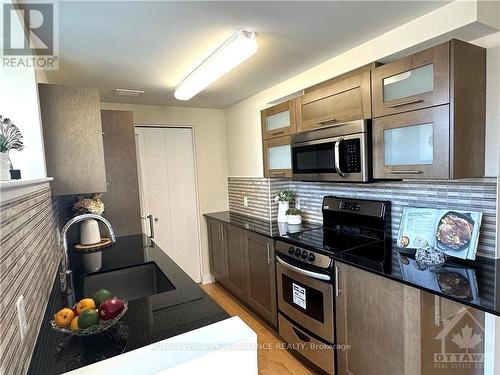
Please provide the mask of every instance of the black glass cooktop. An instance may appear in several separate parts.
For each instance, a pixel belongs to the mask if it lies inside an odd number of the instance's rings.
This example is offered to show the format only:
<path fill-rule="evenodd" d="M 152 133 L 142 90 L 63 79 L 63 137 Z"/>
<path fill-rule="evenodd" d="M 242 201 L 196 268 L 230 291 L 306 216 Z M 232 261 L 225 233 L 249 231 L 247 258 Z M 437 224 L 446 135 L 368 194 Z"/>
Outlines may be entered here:
<path fill-rule="evenodd" d="M 333 230 L 324 228 L 320 228 L 296 233 L 289 233 L 281 237 L 281 239 L 290 240 L 286 242 L 292 243 L 297 246 L 308 248 L 314 250 L 323 250 L 332 253 L 338 253 L 369 245 L 380 241 L 375 238 L 350 234 L 344 231 Z"/>

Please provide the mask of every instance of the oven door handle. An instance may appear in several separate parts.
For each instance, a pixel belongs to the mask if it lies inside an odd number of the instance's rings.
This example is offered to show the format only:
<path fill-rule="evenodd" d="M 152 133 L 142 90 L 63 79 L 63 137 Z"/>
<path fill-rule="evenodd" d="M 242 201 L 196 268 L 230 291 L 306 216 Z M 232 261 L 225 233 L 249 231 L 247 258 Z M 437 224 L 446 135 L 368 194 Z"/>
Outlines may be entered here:
<path fill-rule="evenodd" d="M 340 146 L 341 142 L 345 139 L 342 137 L 341 137 L 335 142 L 334 151 L 334 155 L 335 161 L 334 159 L 335 168 L 339 176 L 344 177 L 345 177 L 345 173 L 343 172 L 342 172 L 340 164 Z"/>
<path fill-rule="evenodd" d="M 302 269 L 293 265 L 292 265 L 278 257 L 277 255 L 276 259 L 282 266 L 300 274 L 314 278 L 319 280 L 330 281 L 331 277 L 328 275 Z"/>

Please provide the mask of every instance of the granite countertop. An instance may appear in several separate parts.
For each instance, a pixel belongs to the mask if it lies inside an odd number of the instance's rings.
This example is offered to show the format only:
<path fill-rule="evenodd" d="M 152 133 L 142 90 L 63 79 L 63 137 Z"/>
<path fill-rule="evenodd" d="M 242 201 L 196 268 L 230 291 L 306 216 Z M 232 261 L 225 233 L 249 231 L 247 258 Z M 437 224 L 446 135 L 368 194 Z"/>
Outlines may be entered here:
<path fill-rule="evenodd" d="M 500 259 L 477 257 L 475 261 L 470 261 L 449 257 L 444 265 L 440 267 L 429 267 L 425 268 L 415 262 L 415 250 L 411 250 L 399 248 L 394 242 L 386 241 L 363 249 L 344 252 L 328 252 L 337 261 L 348 264 L 410 286 L 450 299 L 495 315 L 500 316 Z M 293 239 L 283 235 L 317 228 L 321 228 L 321 224 L 306 222 L 301 226 L 290 229 L 283 225 L 227 211 L 205 214 L 206 217 L 230 224 L 268 236 L 281 241 L 293 243 Z M 313 248 L 320 253 L 323 249 Z"/>
<path fill-rule="evenodd" d="M 321 228 L 322 224 L 310 222 L 304 222 L 299 225 L 289 225 L 286 223 L 278 223 L 275 221 L 270 221 L 244 215 L 235 212 L 227 211 L 217 212 L 204 214 L 205 217 L 239 227 L 260 234 L 270 237 L 274 237 L 290 233 L 294 233 L 310 229 Z"/>
<path fill-rule="evenodd" d="M 128 309 L 123 318 L 112 328 L 100 334 L 88 337 L 74 337 L 57 332 L 52 329 L 49 322 L 57 311 L 67 304 L 60 290 L 59 283 L 56 277 L 34 351 L 28 372 L 30 374 L 58 374 L 85 366 L 180 334 L 229 318 L 228 314 L 217 304 L 153 242 L 143 235 L 118 237 L 116 244 L 102 253 L 102 268 L 100 272 L 154 261 L 176 288 L 164 293 L 130 301 Z M 74 266 L 76 296 L 77 300 L 83 298 L 82 291 L 84 273 L 80 254 L 71 252 L 71 262 Z"/>

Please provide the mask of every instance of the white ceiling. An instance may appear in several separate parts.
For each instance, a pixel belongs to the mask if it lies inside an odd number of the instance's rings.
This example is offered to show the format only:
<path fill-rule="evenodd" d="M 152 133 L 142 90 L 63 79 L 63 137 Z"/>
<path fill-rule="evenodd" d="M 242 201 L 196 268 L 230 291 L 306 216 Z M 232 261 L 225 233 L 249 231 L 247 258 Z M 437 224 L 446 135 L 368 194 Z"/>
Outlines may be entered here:
<path fill-rule="evenodd" d="M 293 76 L 359 44 L 446 4 L 441 1 L 381 1 L 265 2 L 159 2 L 141 1 L 79 2 L 59 2 L 60 69 L 46 72 L 49 82 L 96 87 L 100 89 L 102 101 L 145 104 L 224 108 Z M 238 27 L 258 32 L 259 49 L 255 55 L 187 102 L 176 100 L 173 95 L 174 87 L 215 48 L 231 35 Z M 119 97 L 113 94 L 113 88 L 143 89 L 146 95 L 137 98 Z"/>

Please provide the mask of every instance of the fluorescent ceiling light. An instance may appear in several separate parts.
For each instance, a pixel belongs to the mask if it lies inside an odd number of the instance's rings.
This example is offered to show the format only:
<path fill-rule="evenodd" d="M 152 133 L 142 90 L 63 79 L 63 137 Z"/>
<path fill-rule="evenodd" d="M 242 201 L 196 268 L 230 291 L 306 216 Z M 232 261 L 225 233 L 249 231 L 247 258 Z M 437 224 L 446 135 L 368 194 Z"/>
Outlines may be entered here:
<path fill-rule="evenodd" d="M 140 90 L 124 89 L 116 88 L 114 91 L 116 95 L 123 96 L 130 96 L 134 97 L 144 95 L 144 90 Z"/>
<path fill-rule="evenodd" d="M 258 47 L 254 32 L 250 32 L 240 29 L 227 40 L 212 54 L 196 68 L 176 87 L 174 95 L 178 100 L 188 100 L 204 89 L 251 56 L 257 51 Z"/>

